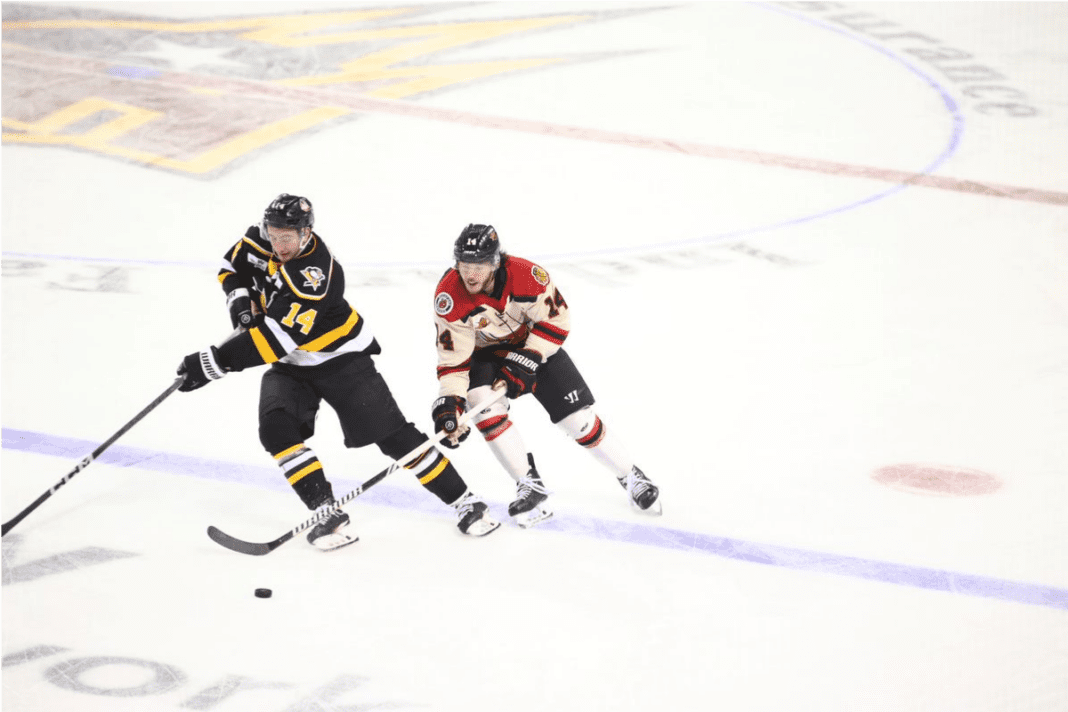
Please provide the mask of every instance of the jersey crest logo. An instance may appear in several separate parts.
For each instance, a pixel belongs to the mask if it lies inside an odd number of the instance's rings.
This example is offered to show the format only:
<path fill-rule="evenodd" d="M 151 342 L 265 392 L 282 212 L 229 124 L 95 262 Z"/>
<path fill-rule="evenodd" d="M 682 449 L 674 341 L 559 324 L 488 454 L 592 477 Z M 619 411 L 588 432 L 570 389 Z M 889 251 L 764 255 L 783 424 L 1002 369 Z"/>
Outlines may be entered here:
<path fill-rule="evenodd" d="M 481 317 L 479 322 L 476 328 L 481 329 L 482 329 L 488 326 L 489 322 L 488 321 L 485 317 Z"/>
<path fill-rule="evenodd" d="M 317 290 L 321 284 L 325 281 L 326 277 L 322 269 L 316 266 L 312 266 L 300 271 L 300 274 L 304 276 L 306 280 L 304 284 L 306 287 L 310 286 L 313 290 Z"/>
<path fill-rule="evenodd" d="M 540 285 L 544 286 L 548 284 L 549 280 L 549 276 L 545 270 L 539 266 L 533 264 L 531 272 L 533 277 Z"/>
<path fill-rule="evenodd" d="M 454 304 L 452 296 L 446 292 L 443 292 L 438 294 L 435 300 L 435 310 L 438 315 L 443 316 L 451 312 L 453 308 Z"/>

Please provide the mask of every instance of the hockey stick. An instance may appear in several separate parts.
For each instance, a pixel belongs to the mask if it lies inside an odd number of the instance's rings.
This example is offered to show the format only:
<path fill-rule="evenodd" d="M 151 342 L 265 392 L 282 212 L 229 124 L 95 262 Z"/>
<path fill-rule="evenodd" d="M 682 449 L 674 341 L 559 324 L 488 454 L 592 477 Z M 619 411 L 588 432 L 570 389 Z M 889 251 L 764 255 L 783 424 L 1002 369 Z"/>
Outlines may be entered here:
<path fill-rule="evenodd" d="M 167 389 L 120 429 L 109 438 L 81 460 L 74 468 L 50 489 L 45 492 L 32 503 L 13 518 L 7 522 L 3 523 L 0 536 L 5 535 L 28 515 L 49 498 L 61 487 L 95 460 L 110 446 L 154 409 L 176 390 L 184 382 L 184 376 L 179 376 Z"/>
<path fill-rule="evenodd" d="M 95 460 L 108 448 L 181 386 L 184 381 L 184 375 L 176 378 L 174 383 L 120 429 L 79 462 L 77 466 L 50 489 L 44 493 L 12 519 L 2 525 L 0 536 L 5 535 L 28 515 L 49 498 L 61 487 Z M 220 346 L 241 333 L 242 329 L 238 328 L 220 342 Z"/>
<path fill-rule="evenodd" d="M 269 553 L 328 516 L 329 511 L 310 518 L 276 539 L 262 543 L 255 543 L 242 540 L 229 535 L 213 526 L 208 527 L 207 534 L 213 541 L 230 550 L 248 555 L 261 556 Z M 414 450 L 393 462 L 390 466 L 373 476 L 355 489 L 336 501 L 336 509 L 351 501 L 395 471 L 403 467 L 403 463 L 409 462 L 445 439 L 448 435 L 443 432 L 423 443 Z M 458 429 L 464 427 L 475 415 L 506 395 L 506 391 L 502 387 L 488 400 L 481 404 L 477 410 L 468 411 L 458 420 Z"/>

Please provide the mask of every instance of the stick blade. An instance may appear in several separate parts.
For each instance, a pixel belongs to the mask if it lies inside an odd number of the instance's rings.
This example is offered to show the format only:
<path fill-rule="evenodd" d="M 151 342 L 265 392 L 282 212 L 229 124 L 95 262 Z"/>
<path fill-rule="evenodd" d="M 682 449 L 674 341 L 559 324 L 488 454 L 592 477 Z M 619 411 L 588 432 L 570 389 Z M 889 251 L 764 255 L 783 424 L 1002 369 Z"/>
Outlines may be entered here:
<path fill-rule="evenodd" d="M 207 530 L 207 534 L 213 541 L 226 548 L 236 552 L 248 555 L 258 556 L 267 555 L 282 542 L 260 543 L 253 543 L 238 539 L 229 535 L 213 526 L 209 526 Z"/>

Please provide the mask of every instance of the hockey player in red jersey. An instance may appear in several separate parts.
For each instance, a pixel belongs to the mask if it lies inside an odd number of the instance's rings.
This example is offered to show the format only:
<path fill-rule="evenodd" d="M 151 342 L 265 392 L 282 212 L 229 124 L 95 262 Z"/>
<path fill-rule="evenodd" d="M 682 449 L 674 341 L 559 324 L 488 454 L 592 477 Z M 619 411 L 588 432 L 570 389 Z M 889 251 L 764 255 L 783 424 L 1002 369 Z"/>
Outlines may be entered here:
<path fill-rule="evenodd" d="M 306 441 L 314 434 L 315 417 L 323 400 L 337 412 L 347 447 L 358 448 L 372 443 L 394 460 L 407 454 L 429 439 L 405 419 L 371 357 L 382 352 L 364 319 L 346 300 L 344 270 L 318 234 L 313 231 L 314 213 L 309 199 L 282 193 L 266 208 L 261 224 L 252 226 L 224 256 L 218 278 L 226 295 L 232 323 L 244 330 L 218 348 L 213 346 L 185 357 L 177 372 L 186 377 L 179 391 L 192 391 L 231 372 L 269 364 L 260 384 L 259 439 L 304 504 L 324 518 L 309 531 L 308 541 L 326 551 L 357 541 L 346 529 L 350 516 L 336 506 L 331 483 L 326 479 L 321 462 Z M 500 525 L 488 515 L 487 504 L 471 493 L 453 465 L 434 447 L 405 465 L 432 494 L 456 510 L 461 532 L 478 536 L 488 534 Z"/>
<path fill-rule="evenodd" d="M 457 430 L 458 417 L 468 408 L 474 411 L 490 397 L 492 384 L 501 378 L 507 383 L 509 399 L 531 392 L 557 425 L 615 475 L 637 509 L 660 515 L 659 490 L 633 462 L 618 435 L 607 429 L 593 409 L 595 399 L 563 346 L 570 329 L 568 305 L 545 269 L 529 261 L 502 252 L 493 226 L 470 224 L 462 232 L 454 244 L 455 267 L 448 270 L 438 284 L 435 298 L 439 391 L 432 413 L 436 431 L 450 434 L 442 443 L 455 449 L 469 434 Z M 543 505 L 549 493 L 522 438 L 510 419 L 507 399 L 493 404 L 472 419 L 498 460 L 517 483 L 517 497 L 509 506 L 509 514 L 522 526 L 531 526 L 553 514 Z"/>

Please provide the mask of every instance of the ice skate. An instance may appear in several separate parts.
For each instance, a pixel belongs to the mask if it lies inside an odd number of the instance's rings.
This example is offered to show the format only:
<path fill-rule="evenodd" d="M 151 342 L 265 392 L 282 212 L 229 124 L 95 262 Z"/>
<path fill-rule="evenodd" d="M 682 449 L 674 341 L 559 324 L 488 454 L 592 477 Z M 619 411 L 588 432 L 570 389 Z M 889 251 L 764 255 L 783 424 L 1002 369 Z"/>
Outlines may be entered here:
<path fill-rule="evenodd" d="M 622 487 L 627 491 L 633 507 L 645 513 L 658 516 L 662 514 L 662 506 L 659 500 L 659 490 L 637 466 L 633 466 L 631 470 L 627 475 L 617 478 Z"/>
<path fill-rule="evenodd" d="M 526 475 L 517 482 L 517 498 L 509 504 L 508 513 L 521 528 L 528 528 L 551 517 L 554 513 L 542 505 L 548 497 L 548 492 L 535 467 L 533 457 L 529 452 L 527 456 L 530 468 Z"/>
<path fill-rule="evenodd" d="M 488 506 L 480 499 L 471 492 L 467 492 L 456 502 L 451 505 L 455 508 L 458 516 L 457 527 L 463 534 L 478 537 L 484 536 L 494 531 L 500 526 L 500 522 L 492 518 L 488 513 Z"/>
<path fill-rule="evenodd" d="M 350 524 L 350 516 L 336 506 L 335 501 L 331 500 L 319 506 L 315 513 L 318 516 L 330 512 L 311 529 L 307 536 L 309 543 L 324 551 L 331 551 L 356 542 L 359 538 L 343 530 Z"/>

